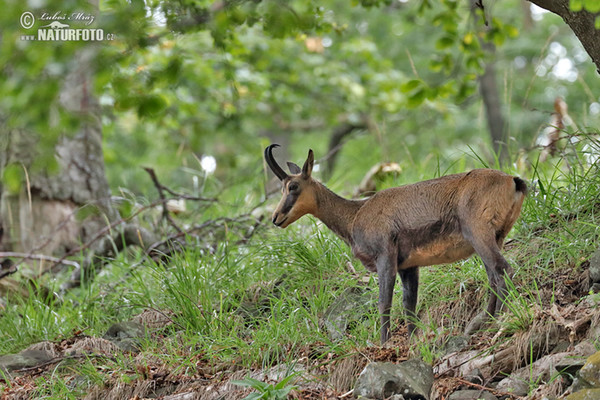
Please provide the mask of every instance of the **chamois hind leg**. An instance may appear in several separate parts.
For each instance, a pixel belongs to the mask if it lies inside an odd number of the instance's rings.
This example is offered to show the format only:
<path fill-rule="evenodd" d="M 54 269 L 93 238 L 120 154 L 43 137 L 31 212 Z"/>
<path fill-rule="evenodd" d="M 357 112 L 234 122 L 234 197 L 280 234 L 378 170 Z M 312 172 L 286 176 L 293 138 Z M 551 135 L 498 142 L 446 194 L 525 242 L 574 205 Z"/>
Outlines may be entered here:
<path fill-rule="evenodd" d="M 415 323 L 418 319 L 416 312 L 416 307 L 418 296 L 418 290 L 419 274 L 418 267 L 415 267 L 407 269 L 399 270 L 398 273 L 401 279 L 403 287 L 403 307 L 405 312 L 409 338 L 415 330 Z"/>
<path fill-rule="evenodd" d="M 512 271 L 511 267 L 501 253 L 499 245 L 494 233 L 492 230 L 475 235 L 467 230 L 464 234 L 466 238 L 483 261 L 488 277 L 490 288 L 489 301 L 486 312 L 480 314 L 466 327 L 466 333 L 470 334 L 478 330 L 488 320 L 490 316 L 494 316 L 502 307 L 505 301 L 507 289 L 506 287 L 505 276 L 510 276 Z"/>
<path fill-rule="evenodd" d="M 381 344 L 383 345 L 390 337 L 390 315 L 392 304 L 393 292 L 395 283 L 397 267 L 397 261 L 395 255 L 383 254 L 378 257 L 376 264 L 379 283 L 379 300 L 378 304 L 379 308 L 381 324 Z"/>

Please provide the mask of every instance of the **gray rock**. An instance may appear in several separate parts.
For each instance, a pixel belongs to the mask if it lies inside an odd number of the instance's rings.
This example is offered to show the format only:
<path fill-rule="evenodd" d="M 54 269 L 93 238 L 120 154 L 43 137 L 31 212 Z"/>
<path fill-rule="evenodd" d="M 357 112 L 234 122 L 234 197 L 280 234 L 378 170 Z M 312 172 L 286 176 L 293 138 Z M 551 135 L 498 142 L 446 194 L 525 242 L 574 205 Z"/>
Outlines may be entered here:
<path fill-rule="evenodd" d="M 464 377 L 464 379 L 471 383 L 482 385 L 484 381 L 483 373 L 477 368 L 476 368 L 468 372 Z"/>
<path fill-rule="evenodd" d="M 569 387 L 568 391 L 572 393 L 574 393 L 585 389 L 592 388 L 592 386 L 586 381 L 582 379 L 578 376 L 576 376 L 573 381 L 572 385 Z"/>
<path fill-rule="evenodd" d="M 529 392 L 530 388 L 528 382 L 520 378 L 512 376 L 502 379 L 498 384 L 496 388 L 497 390 L 515 395 L 516 396 L 526 396 Z"/>
<path fill-rule="evenodd" d="M 590 282 L 593 284 L 594 283 L 600 283 L 600 249 L 599 249 L 595 252 L 594 252 L 590 258 L 589 273 Z"/>
<path fill-rule="evenodd" d="M 565 398 L 567 399 L 565 400 L 596 400 L 600 399 L 600 388 L 596 388 L 592 389 L 584 389 L 575 393 L 571 394 Z"/>
<path fill-rule="evenodd" d="M 561 365 L 563 369 L 572 370 L 577 369 L 576 365 L 579 360 L 584 361 L 588 356 L 596 351 L 590 342 L 582 341 L 576 345 L 574 349 L 570 351 L 550 354 L 542 357 L 528 365 L 511 373 L 511 375 L 503 379 L 499 382 L 497 387 L 500 391 L 512 393 L 516 395 L 524 396 L 528 394 L 529 387 L 529 383 L 537 381 L 550 381 L 552 376 L 556 375 L 556 371 Z M 569 373 L 564 373 L 564 376 L 570 377 Z"/>
<path fill-rule="evenodd" d="M 561 374 L 571 378 L 575 376 L 580 369 L 584 366 L 586 360 L 579 358 L 570 358 L 566 357 L 563 359 L 554 366 L 555 370 Z"/>
<path fill-rule="evenodd" d="M 349 323 L 359 321 L 371 310 L 376 299 L 374 292 L 367 288 L 361 287 L 350 287 L 343 292 L 331 305 L 325 312 L 320 323 L 328 332 L 330 339 L 333 341 L 339 340 L 343 338 L 348 327 Z"/>
<path fill-rule="evenodd" d="M 146 336 L 145 326 L 137 322 L 130 321 L 128 322 L 116 323 L 109 328 L 103 338 L 111 342 L 124 351 L 135 352 L 139 352 L 142 338 L 143 340 Z"/>
<path fill-rule="evenodd" d="M 452 393 L 448 398 L 448 400 L 497 400 L 497 397 L 487 391 L 477 390 L 460 390 Z"/>
<path fill-rule="evenodd" d="M 41 342 L 32 345 L 18 353 L 5 355 L 0 357 L 0 370 L 6 373 L 21 369 L 35 367 L 51 360 L 58 356 L 53 344 L 49 342 Z"/>
<path fill-rule="evenodd" d="M 371 363 L 367 365 L 360 375 L 355 385 L 354 394 L 356 397 L 360 396 L 375 399 L 386 399 L 396 395 L 400 395 L 406 400 L 429 400 L 434 377 L 432 367 L 417 359 L 413 359 L 399 364 L 387 363 Z"/>
<path fill-rule="evenodd" d="M 460 351 L 464 349 L 468 346 L 469 340 L 466 336 L 450 336 L 444 345 L 442 357 L 449 354 Z"/>
<path fill-rule="evenodd" d="M 596 282 L 597 283 L 593 283 L 590 288 L 590 291 L 596 294 L 600 293 L 600 283 Z"/>
<path fill-rule="evenodd" d="M 478 314 L 469 322 L 465 328 L 464 335 L 470 337 L 478 331 L 483 329 L 491 323 L 489 316 L 485 310 Z"/>
<path fill-rule="evenodd" d="M 168 395 L 164 397 L 163 396 L 163 400 L 195 400 L 197 397 L 197 393 L 196 393 L 192 391 L 188 392 L 171 395 Z"/>

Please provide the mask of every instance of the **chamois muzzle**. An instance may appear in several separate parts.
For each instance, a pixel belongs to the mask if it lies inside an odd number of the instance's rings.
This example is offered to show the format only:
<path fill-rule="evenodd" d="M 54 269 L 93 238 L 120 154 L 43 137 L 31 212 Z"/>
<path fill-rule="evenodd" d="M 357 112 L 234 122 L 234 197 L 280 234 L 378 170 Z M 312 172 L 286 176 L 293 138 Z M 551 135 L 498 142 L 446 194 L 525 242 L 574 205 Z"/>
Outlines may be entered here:
<path fill-rule="evenodd" d="M 273 148 L 280 146 L 277 144 L 270 144 L 265 150 L 264 154 L 265 160 L 270 168 L 277 177 L 282 181 L 288 177 L 288 175 L 277 163 L 272 154 Z"/>

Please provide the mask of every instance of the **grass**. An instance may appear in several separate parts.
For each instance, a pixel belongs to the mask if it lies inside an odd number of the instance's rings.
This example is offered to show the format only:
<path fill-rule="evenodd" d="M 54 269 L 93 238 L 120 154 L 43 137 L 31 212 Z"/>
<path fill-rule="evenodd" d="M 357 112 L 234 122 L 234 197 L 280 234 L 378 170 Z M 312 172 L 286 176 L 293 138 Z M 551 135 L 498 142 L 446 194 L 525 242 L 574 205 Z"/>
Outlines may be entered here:
<path fill-rule="evenodd" d="M 378 342 L 379 317 L 375 306 L 360 322 L 351 325 L 345 339 L 331 341 L 318 320 L 338 296 L 347 288 L 363 284 L 377 292 L 377 281 L 352 258 L 350 249 L 324 227 L 311 219 L 306 218 L 286 230 L 265 229 L 243 245 L 236 244 L 236 234 L 223 230 L 215 247 L 191 246 L 174 257 L 167 266 L 142 259 L 138 252 L 122 252 L 89 286 L 68 292 L 64 296 L 44 294 L 32 287 L 27 297 L 10 296 L 0 318 L 0 354 L 13 353 L 42 340 L 58 342 L 80 331 L 93 336 L 101 336 L 112 323 L 129 319 L 144 310 L 157 310 L 169 317 L 172 323 L 143 341 L 141 351 L 148 361 L 185 376 L 195 376 L 200 364 L 215 367 L 223 364 L 255 369 L 293 362 L 307 355 L 325 363 L 333 355 L 340 358 Z M 576 271 L 597 246 L 600 230 L 600 175 L 597 164 L 591 166 L 565 158 L 552 163 L 534 162 L 530 172 L 531 189 L 505 254 L 515 269 L 514 286 L 509 287 L 508 310 L 503 322 L 511 332 L 526 330 L 531 323 L 533 306 L 542 307 L 553 301 L 556 288 L 544 286 L 556 268 L 571 268 Z M 422 335 L 416 350 L 428 363 L 437 360 L 439 346 L 449 334 L 461 332 L 467 318 L 482 309 L 486 300 L 487 278 L 479 258 L 474 258 L 448 266 L 422 269 L 418 308 L 423 318 Z M 52 373 L 37 377 L 35 397 L 77 398 L 91 390 L 116 381 L 130 382 L 145 376 L 139 369 L 140 361 L 124 355 L 102 362 L 91 359 L 75 364 L 63 364 Z M 397 284 L 392 315 L 395 325 L 401 318 L 401 285 Z M 51 293 L 59 292 L 60 277 L 41 282 Z M 263 386 L 247 380 L 248 385 L 265 390 L 287 390 L 289 386 Z M 346 266 L 352 262 L 359 275 L 352 274 Z M 219 210 L 212 209 L 207 215 L 218 216 Z M 540 297 L 543 290 L 550 292 L 549 298 Z M 414 173 L 422 179 L 423 170 Z"/>

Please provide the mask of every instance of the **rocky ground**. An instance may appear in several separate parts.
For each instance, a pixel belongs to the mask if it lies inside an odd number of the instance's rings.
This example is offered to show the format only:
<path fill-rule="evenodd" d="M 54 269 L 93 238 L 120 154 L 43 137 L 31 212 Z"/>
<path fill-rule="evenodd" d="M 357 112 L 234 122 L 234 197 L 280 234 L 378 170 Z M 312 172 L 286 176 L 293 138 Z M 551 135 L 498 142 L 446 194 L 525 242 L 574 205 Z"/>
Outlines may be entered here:
<path fill-rule="evenodd" d="M 142 340 L 177 341 L 177 337 L 167 336 L 164 329 L 172 323 L 168 313 L 157 310 L 147 310 L 130 321 L 113 325 L 103 337 L 90 337 L 80 332 L 56 342 L 39 342 L 18 353 L 0 357 L 0 382 L 5 381 L 1 399 L 30 399 L 41 377 L 48 378 L 57 371 L 74 371 L 67 381 L 74 388 L 88 387 L 86 399 L 129 399 L 158 398 L 166 400 L 217 399 L 242 399 L 254 390 L 233 382 L 250 377 L 273 385 L 264 389 L 264 399 L 286 398 L 282 393 L 293 399 L 446 399 L 450 400 L 487 399 L 600 399 L 600 296 L 592 293 L 600 287 L 600 250 L 584 264 L 583 272 L 575 274 L 568 270 L 556 273 L 538 292 L 544 306 L 533 310 L 534 319 L 525 330 L 509 332 L 492 325 L 491 329 L 470 337 L 441 335 L 437 338 L 432 365 L 415 358 L 419 339 L 409 339 L 401 327 L 386 345 L 359 348 L 344 357 L 325 352 L 322 342 L 307 346 L 298 360 L 266 369 L 214 364 L 209 357 L 195 357 L 186 368 L 169 364 L 162 356 L 140 351 Z M 334 340 L 343 337 L 347 327 L 369 304 L 375 294 L 359 287 L 348 290 L 327 311 L 320 322 Z M 119 369 L 113 380 L 92 382 L 89 375 L 83 376 L 72 366 L 87 360 L 97 369 Z M 239 312 L 252 314 L 261 302 L 259 295 L 255 304 L 249 303 Z M 282 391 L 278 392 L 276 384 L 290 375 L 294 376 Z M 122 354 L 129 356 L 124 366 Z M 449 309 L 459 308 L 451 303 Z M 448 308 L 438 313 L 449 313 Z M 429 314 L 435 318 L 435 310 Z"/>

